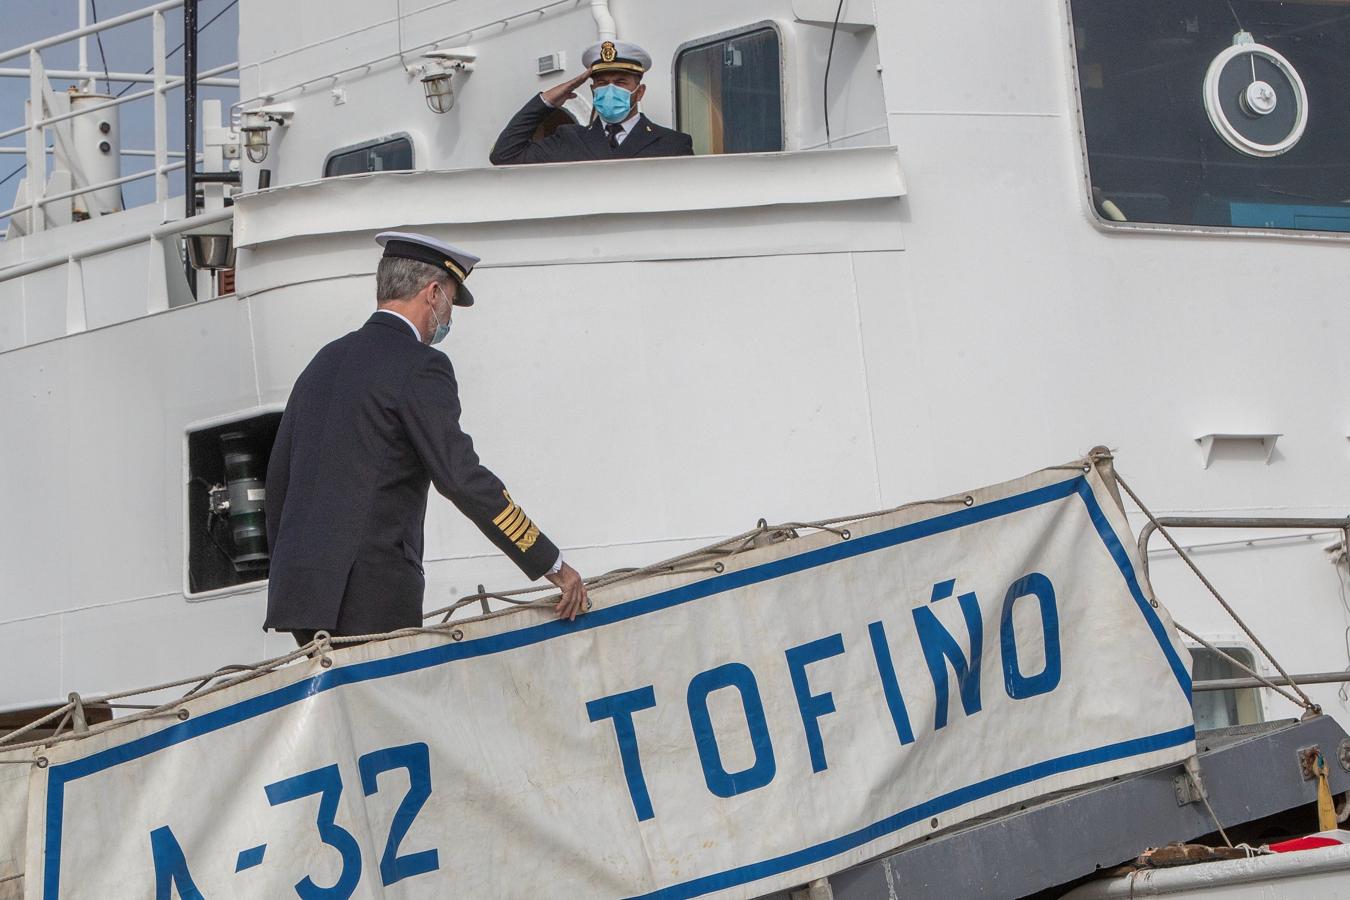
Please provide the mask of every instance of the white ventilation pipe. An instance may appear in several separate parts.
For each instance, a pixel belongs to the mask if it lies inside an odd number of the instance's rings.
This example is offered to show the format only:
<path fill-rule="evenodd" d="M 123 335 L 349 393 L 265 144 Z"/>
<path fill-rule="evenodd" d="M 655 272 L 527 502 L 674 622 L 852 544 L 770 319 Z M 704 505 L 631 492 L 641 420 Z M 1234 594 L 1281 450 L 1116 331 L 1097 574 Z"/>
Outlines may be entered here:
<path fill-rule="evenodd" d="M 615 22 L 609 7 L 609 0 L 590 0 L 590 8 L 596 23 L 600 41 L 612 41 L 617 39 L 617 32 Z"/>

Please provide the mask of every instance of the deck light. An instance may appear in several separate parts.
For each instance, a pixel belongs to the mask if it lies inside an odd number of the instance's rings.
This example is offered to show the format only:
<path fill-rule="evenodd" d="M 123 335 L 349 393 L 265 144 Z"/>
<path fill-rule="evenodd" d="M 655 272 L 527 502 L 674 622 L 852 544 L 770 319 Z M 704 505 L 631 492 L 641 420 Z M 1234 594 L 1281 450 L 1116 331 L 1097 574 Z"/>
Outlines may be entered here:
<path fill-rule="evenodd" d="M 239 129 L 242 136 L 244 148 L 249 160 L 255 164 L 263 162 L 268 154 L 270 143 L 270 134 L 273 126 L 285 126 L 293 115 L 293 109 L 278 107 L 265 107 L 242 112 L 242 123 Z"/>
<path fill-rule="evenodd" d="M 455 100 L 453 77 L 456 72 L 469 72 L 477 55 L 465 49 L 457 50 L 434 50 L 424 54 L 425 63 L 416 69 L 422 73 L 421 82 L 428 107 L 435 113 L 444 114 L 453 108 Z"/>

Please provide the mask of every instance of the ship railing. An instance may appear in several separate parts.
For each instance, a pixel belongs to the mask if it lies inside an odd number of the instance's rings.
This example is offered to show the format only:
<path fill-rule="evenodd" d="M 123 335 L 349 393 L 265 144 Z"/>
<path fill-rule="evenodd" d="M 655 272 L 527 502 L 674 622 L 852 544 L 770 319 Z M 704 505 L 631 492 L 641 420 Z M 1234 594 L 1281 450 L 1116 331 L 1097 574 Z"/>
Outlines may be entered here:
<path fill-rule="evenodd" d="M 65 335 L 86 331 L 87 314 L 84 301 L 82 261 L 88 258 L 148 242 L 151 260 L 162 259 L 165 249 L 164 242 L 169 239 L 178 240 L 179 236 L 202 231 L 210 232 L 213 226 L 232 220 L 233 208 L 225 208 L 174 221 L 105 241 L 0 269 L 0 284 L 65 265 L 69 268 Z M 151 264 L 150 271 L 164 273 L 166 278 L 152 278 L 147 290 L 147 314 L 164 311 L 170 307 L 170 290 L 166 279 L 168 271 L 165 266 Z"/>
<path fill-rule="evenodd" d="M 24 153 L 28 172 L 25 201 L 0 213 L 0 220 L 28 211 L 28 233 L 44 230 L 46 204 L 147 178 L 155 180 L 155 202 L 162 203 L 169 198 L 168 174 L 187 165 L 185 159 L 169 162 L 166 94 L 185 85 L 184 76 L 169 77 L 167 70 L 165 11 L 183 7 L 186 0 L 163 0 L 154 4 L 5 51 L 0 53 L 0 64 L 27 56 L 28 69 L 0 68 L 0 77 L 27 77 L 29 82 L 29 120 L 25 125 L 0 132 L 0 141 L 26 133 Z M 80 185 L 76 190 L 46 194 L 46 129 L 74 117 L 148 98 L 154 100 L 154 147 L 147 152 L 127 151 L 125 155 L 148 155 L 154 158 L 154 166 L 133 174 Z M 44 68 L 41 51 L 75 41 L 81 41 L 81 62 L 86 58 L 84 43 L 88 36 L 147 18 L 152 19 L 152 70 L 148 73 L 108 73 L 108 80 L 152 84 L 149 89 L 126 94 L 78 110 L 43 116 L 44 108 L 56 108 L 49 78 L 66 79 L 93 78 L 94 72 Z M 238 68 L 237 60 L 199 72 L 195 84 L 238 87 L 238 80 L 218 77 Z M 95 205 L 90 204 L 90 216 L 99 214 Z M 82 20 L 85 9 L 80 3 Z"/>

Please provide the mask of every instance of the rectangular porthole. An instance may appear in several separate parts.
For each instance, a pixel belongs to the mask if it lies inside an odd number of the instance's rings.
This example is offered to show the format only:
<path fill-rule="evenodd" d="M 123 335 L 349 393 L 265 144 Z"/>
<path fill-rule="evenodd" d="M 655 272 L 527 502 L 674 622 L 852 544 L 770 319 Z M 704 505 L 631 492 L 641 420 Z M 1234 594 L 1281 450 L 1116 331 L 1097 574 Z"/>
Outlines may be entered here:
<path fill-rule="evenodd" d="M 282 413 L 272 412 L 189 431 L 187 438 L 189 480 L 186 485 L 186 589 L 190 596 L 267 580 L 268 574 L 265 479 L 268 461 Z"/>
<path fill-rule="evenodd" d="M 676 57 L 677 128 L 692 135 L 696 155 L 781 151 L 784 145 L 783 126 L 781 56 L 779 36 L 774 27 L 759 27 L 682 49 Z"/>
<path fill-rule="evenodd" d="M 398 135 L 339 150 L 329 155 L 324 164 L 323 176 L 327 177 L 388 171 L 410 170 L 414 168 L 414 157 L 412 141 L 407 135 Z"/>
<path fill-rule="evenodd" d="M 1260 723 L 1264 719 L 1257 688 L 1243 688 L 1231 690 L 1194 692 L 1192 703 L 1197 731 Z M 1204 647 L 1189 647 L 1192 657 L 1193 682 L 1249 677 L 1248 673 L 1222 655 Z M 1250 668 L 1255 668 L 1254 654 L 1249 648 L 1234 646 L 1221 646 L 1222 651 Z"/>

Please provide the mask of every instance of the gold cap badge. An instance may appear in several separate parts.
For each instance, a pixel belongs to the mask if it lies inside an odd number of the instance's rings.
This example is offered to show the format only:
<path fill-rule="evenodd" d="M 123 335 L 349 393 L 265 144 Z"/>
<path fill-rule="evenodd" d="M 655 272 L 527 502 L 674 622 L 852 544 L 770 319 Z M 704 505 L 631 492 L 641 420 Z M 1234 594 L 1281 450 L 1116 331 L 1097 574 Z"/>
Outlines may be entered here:
<path fill-rule="evenodd" d="M 617 57 L 617 52 L 614 44 L 610 41 L 602 42 L 600 55 L 601 61 L 607 63 L 613 62 Z"/>

